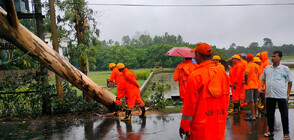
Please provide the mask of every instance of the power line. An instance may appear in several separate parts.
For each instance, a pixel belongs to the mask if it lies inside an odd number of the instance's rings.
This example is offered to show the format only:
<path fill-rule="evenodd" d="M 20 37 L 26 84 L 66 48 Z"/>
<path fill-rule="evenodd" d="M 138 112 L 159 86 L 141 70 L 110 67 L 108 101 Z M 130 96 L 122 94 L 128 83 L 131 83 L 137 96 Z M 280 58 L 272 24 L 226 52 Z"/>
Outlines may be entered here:
<path fill-rule="evenodd" d="M 267 3 L 253 4 L 247 3 L 249 4 L 134 4 L 116 3 L 86 3 L 86 5 L 90 5 L 105 6 L 113 6 L 130 7 L 242 7 L 259 6 L 294 6 L 294 3 Z M 44 2 L 41 4 L 48 4 L 48 2 Z M 70 3 L 73 4 L 77 4 L 75 3 Z"/>
<path fill-rule="evenodd" d="M 178 4 L 144 4 L 115 4 L 97 3 L 87 3 L 87 5 L 91 5 L 106 6 L 118 6 L 135 7 L 241 7 L 258 6 L 294 6 L 294 3 L 280 3 L 262 4 L 216 4 L 218 5 L 212 4 Z"/>

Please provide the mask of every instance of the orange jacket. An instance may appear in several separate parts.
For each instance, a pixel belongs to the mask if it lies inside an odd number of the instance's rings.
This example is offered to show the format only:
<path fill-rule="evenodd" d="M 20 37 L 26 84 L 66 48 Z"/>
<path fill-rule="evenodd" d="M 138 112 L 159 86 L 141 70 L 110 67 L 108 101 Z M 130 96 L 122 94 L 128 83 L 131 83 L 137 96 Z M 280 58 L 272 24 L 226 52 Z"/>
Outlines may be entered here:
<path fill-rule="evenodd" d="M 263 51 L 265 52 L 261 52 L 260 54 L 262 58 L 261 62 L 260 63 L 261 75 L 259 76 L 261 76 L 266 66 L 271 65 L 270 61 L 269 63 L 268 55 L 268 51 Z M 259 86 L 261 86 L 261 80 L 262 82 L 261 78 L 260 81 Z M 265 85 L 263 88 L 264 89 L 266 89 Z"/>
<path fill-rule="evenodd" d="M 140 88 L 140 86 L 137 81 L 136 78 L 137 80 L 137 78 L 134 73 L 130 70 L 126 68 L 123 70 L 123 75 L 124 79 L 126 82 L 126 88 L 130 88 L 135 87 Z"/>
<path fill-rule="evenodd" d="M 259 65 L 258 78 L 258 90 L 260 88 L 262 79 L 261 80 L 262 70 L 260 66 Z"/>
<path fill-rule="evenodd" d="M 195 69 L 197 66 L 197 64 L 193 63 L 191 59 L 190 60 L 186 60 L 182 62 L 184 63 L 179 64 L 176 69 L 174 73 L 174 81 L 177 81 L 179 86 L 179 88 L 180 98 L 183 99 L 184 97 L 185 90 L 188 77 Z"/>
<path fill-rule="evenodd" d="M 114 82 L 114 79 L 116 84 L 117 84 L 117 98 L 118 100 L 124 97 L 122 96 L 125 96 L 125 98 L 129 98 L 128 97 L 126 94 L 125 84 L 126 82 L 123 76 L 123 73 L 122 72 L 118 72 L 120 71 L 115 67 L 114 69 L 113 67 L 112 73 L 109 79 L 109 81 Z M 118 103 L 120 103 L 120 101 L 115 101 Z"/>
<path fill-rule="evenodd" d="M 125 82 L 123 76 L 122 72 L 118 72 L 120 71 L 115 67 L 114 69 L 113 67 L 112 73 L 109 79 L 109 81 L 114 82 L 115 79 L 115 82 L 118 86 L 120 83 L 124 83 Z"/>
<path fill-rule="evenodd" d="M 245 70 L 245 66 L 240 62 L 237 62 L 232 68 L 231 66 L 230 77 L 230 82 L 232 86 L 233 86 L 236 81 L 237 85 L 237 86 L 241 86 L 243 81 L 243 75 Z"/>
<path fill-rule="evenodd" d="M 229 105 L 230 98 L 229 79 L 228 75 L 224 71 L 220 71 L 215 68 L 215 63 L 212 61 L 205 61 L 199 65 L 197 69 L 190 75 L 188 79 L 187 86 L 183 108 L 183 113 L 180 126 L 185 131 L 190 131 L 191 135 L 191 139 L 200 139 L 198 140 L 211 139 L 216 140 L 220 139 L 224 139 L 227 113 L 227 109 Z"/>
<path fill-rule="evenodd" d="M 262 61 L 261 59 L 260 66 L 262 70 L 262 74 L 266 66 L 271 65 L 270 61 L 269 63 L 268 55 L 268 51 L 265 51 L 261 53 Z"/>
<path fill-rule="evenodd" d="M 139 87 L 140 87 L 136 79 L 137 79 L 137 78 L 134 73 L 130 70 L 126 68 L 123 71 L 123 75 L 126 82 L 125 84 L 127 95 L 129 99 L 127 107 L 128 106 L 129 108 L 133 108 L 134 107 L 136 102 L 142 107 L 145 106 L 145 105 L 142 100 L 140 96 L 140 91 Z"/>
<path fill-rule="evenodd" d="M 258 89 L 258 85 L 259 73 L 259 65 L 257 65 L 257 64 L 253 62 L 249 62 L 247 65 L 245 72 L 248 72 L 248 75 L 247 84 L 245 84 L 245 89 Z"/>
<path fill-rule="evenodd" d="M 246 67 L 247 63 L 248 65 L 247 60 L 246 62 L 243 58 L 240 62 Z"/>
<path fill-rule="evenodd" d="M 225 67 L 220 63 L 219 62 L 216 66 L 216 68 L 221 70 L 225 71 Z"/>

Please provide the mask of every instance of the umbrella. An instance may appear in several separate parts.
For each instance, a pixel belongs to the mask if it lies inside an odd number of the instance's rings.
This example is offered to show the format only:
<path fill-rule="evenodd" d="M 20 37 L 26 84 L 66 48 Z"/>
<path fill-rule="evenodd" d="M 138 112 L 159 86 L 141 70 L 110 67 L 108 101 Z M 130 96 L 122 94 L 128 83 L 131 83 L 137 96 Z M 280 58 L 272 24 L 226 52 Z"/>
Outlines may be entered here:
<path fill-rule="evenodd" d="M 194 58 L 195 56 L 195 54 L 191 52 L 191 49 L 187 47 L 175 47 L 173 48 L 166 53 L 165 55 L 172 56 L 178 56 L 186 58 Z"/>

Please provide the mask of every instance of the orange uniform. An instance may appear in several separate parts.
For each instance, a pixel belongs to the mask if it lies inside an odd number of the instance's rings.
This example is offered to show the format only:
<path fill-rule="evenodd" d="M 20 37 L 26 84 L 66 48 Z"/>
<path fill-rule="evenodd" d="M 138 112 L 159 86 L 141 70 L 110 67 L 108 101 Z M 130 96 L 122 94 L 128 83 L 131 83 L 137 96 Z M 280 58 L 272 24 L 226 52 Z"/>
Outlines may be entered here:
<path fill-rule="evenodd" d="M 128 100 L 128 96 L 126 92 L 125 84 L 126 82 L 123 76 L 123 74 L 124 73 L 120 72 L 119 71 L 115 66 L 112 71 L 112 73 L 109 79 L 109 81 L 114 82 L 114 79 L 116 84 L 117 84 L 117 98 L 116 103 L 121 103 L 120 99 L 124 98 L 122 97 L 125 96 L 126 100 Z"/>
<path fill-rule="evenodd" d="M 248 64 L 247 61 L 246 62 L 243 58 L 240 62 L 242 63 L 242 65 L 246 66 Z"/>
<path fill-rule="evenodd" d="M 270 61 L 269 63 L 268 55 L 268 51 L 265 51 L 261 53 L 261 55 L 262 59 L 260 63 L 261 63 L 260 66 L 262 70 L 262 72 L 263 72 L 266 66 L 271 65 Z"/>
<path fill-rule="evenodd" d="M 263 51 L 265 52 L 261 52 L 260 54 L 262 58 L 261 62 L 260 63 L 261 74 L 262 74 L 266 66 L 271 65 L 270 61 L 269 63 L 268 55 L 268 51 Z M 261 78 L 260 81 L 259 85 L 261 85 Z M 264 85 L 263 89 L 266 89 Z"/>
<path fill-rule="evenodd" d="M 184 95 L 186 87 L 187 80 L 189 75 L 194 71 L 197 66 L 197 64 L 193 63 L 191 59 L 190 59 L 183 61 L 183 63 L 179 64 L 176 69 L 174 73 L 174 81 L 177 81 L 179 86 L 179 89 L 180 97 L 183 101 L 184 98 Z"/>
<path fill-rule="evenodd" d="M 219 62 L 216 66 L 216 68 L 221 70 L 225 71 L 225 67 L 220 63 Z"/>
<path fill-rule="evenodd" d="M 259 65 L 257 65 L 257 64 L 253 62 L 249 62 L 247 65 L 245 72 L 248 72 L 248 75 L 247 84 L 245 84 L 245 89 L 258 89 L 258 85 L 259 71 Z"/>
<path fill-rule="evenodd" d="M 242 93 L 240 95 L 240 102 L 241 108 L 244 104 L 245 103 L 247 105 L 245 97 L 245 88 L 244 88 Z M 244 68 L 246 69 L 247 63 L 248 65 L 247 61 L 246 61 L 243 59 L 240 61 Z M 245 72 L 244 70 L 243 77 L 243 81 L 245 81 L 245 74 L 244 76 Z"/>
<path fill-rule="evenodd" d="M 230 81 L 232 89 L 232 93 L 233 97 L 232 102 L 237 103 L 235 102 L 239 102 L 241 94 L 243 94 L 244 90 L 245 90 L 243 82 L 243 77 L 245 76 L 243 76 L 245 69 L 244 65 L 240 62 L 237 62 L 232 68 L 231 66 Z M 234 82 L 235 83 L 237 83 L 236 89 L 233 89 Z"/>
<path fill-rule="evenodd" d="M 210 139 L 215 140 L 224 139 L 226 122 L 227 113 L 226 111 L 229 105 L 230 98 L 229 83 L 229 78 L 225 71 L 220 71 L 215 67 L 215 63 L 212 61 L 205 61 L 199 65 L 197 69 L 189 76 L 185 96 L 185 101 L 183 107 L 183 113 L 180 126 L 186 132 L 190 130 L 191 139 L 204 140 Z"/>
<path fill-rule="evenodd" d="M 261 80 L 262 70 L 260 66 L 259 65 L 258 78 L 258 89 L 261 85 L 261 84 L 262 78 Z"/>
<path fill-rule="evenodd" d="M 126 68 L 124 68 L 123 72 L 123 76 L 126 82 L 125 85 L 127 94 L 129 98 L 128 106 L 129 108 L 133 108 L 134 107 L 136 102 L 141 106 L 139 107 L 144 107 L 145 105 L 140 96 L 140 86 L 137 81 L 136 78 L 137 80 L 137 78 L 134 73 L 130 70 Z"/>

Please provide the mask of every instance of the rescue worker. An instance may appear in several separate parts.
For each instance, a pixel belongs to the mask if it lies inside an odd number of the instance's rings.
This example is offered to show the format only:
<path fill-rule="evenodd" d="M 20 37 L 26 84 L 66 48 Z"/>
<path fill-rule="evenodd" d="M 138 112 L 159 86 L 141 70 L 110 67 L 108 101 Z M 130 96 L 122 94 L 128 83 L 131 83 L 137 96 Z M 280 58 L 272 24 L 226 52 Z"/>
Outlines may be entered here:
<path fill-rule="evenodd" d="M 220 56 L 216 55 L 215 56 L 214 55 L 212 59 L 215 63 L 216 67 L 224 71 L 225 71 L 225 67 L 220 63 L 221 59 Z"/>
<path fill-rule="evenodd" d="M 122 99 L 125 95 L 125 99 L 127 103 L 128 101 L 128 97 L 126 93 L 125 84 L 126 83 L 124 79 L 123 74 L 122 72 L 118 72 L 120 71 L 116 68 L 116 64 L 114 63 L 110 63 L 109 66 L 109 70 L 113 71 L 112 72 L 111 77 L 110 75 L 109 81 L 112 82 L 116 83 L 117 87 L 117 95 L 116 100 L 115 102 L 118 107 L 121 103 L 120 99 Z M 118 108 L 116 108 L 114 114 L 115 116 L 119 115 L 118 112 Z"/>
<path fill-rule="evenodd" d="M 259 92 L 258 91 L 258 95 L 260 103 L 258 106 L 259 109 L 263 109 L 265 104 L 265 96 L 261 96 Z M 256 58 L 255 56 L 253 62 L 260 66 L 260 63 L 261 61 L 258 55 L 256 55 Z M 261 72 L 261 68 L 259 68 L 258 84 L 258 87 L 260 87 L 262 79 L 260 78 L 262 74 Z"/>
<path fill-rule="evenodd" d="M 185 58 L 185 59 L 182 64 L 181 62 L 177 67 L 174 73 L 174 81 L 178 82 L 179 88 L 179 92 L 181 100 L 184 101 L 184 96 L 187 80 L 189 75 L 196 69 L 197 66 L 198 65 L 192 62 L 192 58 Z"/>
<path fill-rule="evenodd" d="M 183 107 L 182 117 L 179 132 L 181 139 L 185 133 L 187 136 L 190 132 L 190 137 L 192 140 L 196 140 L 224 139 L 225 131 L 226 119 L 227 115 L 226 111 L 228 107 L 230 99 L 229 82 L 229 78 L 225 71 L 221 71 L 216 68 L 215 63 L 210 59 L 213 54 L 211 46 L 206 43 L 199 43 L 195 48 L 190 51 L 195 52 L 195 56 L 196 60 L 199 65 L 197 69 L 192 73 L 190 75 L 188 79 L 186 92 L 185 93 L 185 101 Z"/>
<path fill-rule="evenodd" d="M 245 70 L 245 84 L 246 94 L 245 92 L 246 99 L 249 103 L 251 112 L 251 116 L 247 118 L 243 119 L 246 121 L 255 121 L 257 117 L 257 109 L 258 101 L 257 103 L 258 95 L 258 87 L 259 69 L 259 65 L 253 62 L 253 56 L 252 54 L 248 54 L 246 57 L 246 59 L 248 63 Z"/>
<path fill-rule="evenodd" d="M 266 66 L 271 65 L 270 61 L 269 63 L 268 55 L 268 51 L 263 51 L 265 52 L 261 52 L 259 58 L 260 56 L 261 62 L 259 63 L 261 63 L 260 67 L 262 68 L 262 72 L 263 72 Z"/>
<path fill-rule="evenodd" d="M 264 51 L 264 52 L 259 53 L 259 57 L 261 61 L 260 64 L 261 73 L 263 73 L 264 70 L 266 66 L 271 65 L 270 61 L 269 63 L 268 55 L 268 51 Z M 264 91 L 260 93 L 261 98 L 264 98 L 265 100 L 266 90 L 266 86 L 267 85 L 263 86 L 263 90 L 261 91 Z M 266 104 L 265 106 L 266 102 L 264 99 L 264 108 L 261 108 L 262 106 L 259 107 L 263 110 L 260 111 L 265 114 L 266 114 L 266 108 L 265 110 Z M 261 80 L 260 83 L 261 85 Z"/>
<path fill-rule="evenodd" d="M 233 110 L 231 110 L 227 113 L 232 114 L 234 114 L 239 113 L 240 107 L 240 97 L 242 93 L 243 93 L 245 88 L 244 89 L 243 78 L 243 74 L 245 70 L 245 68 L 243 64 L 242 65 L 240 61 L 240 57 L 239 55 L 235 55 L 231 57 L 232 63 L 233 66 L 231 67 L 230 74 L 230 81 L 232 92 L 232 96 Z"/>
<path fill-rule="evenodd" d="M 117 67 L 119 71 L 123 73 L 124 80 L 126 81 L 125 84 L 127 94 L 129 98 L 129 100 L 127 106 L 126 113 L 125 117 L 122 117 L 121 120 L 124 121 L 130 121 L 131 119 L 131 112 L 132 108 L 134 108 L 136 102 L 140 107 L 142 111 L 142 114 L 139 116 L 142 118 L 146 118 L 146 114 L 145 105 L 140 96 L 140 91 L 139 87 L 140 87 L 136 79 L 138 79 L 137 78 L 133 72 L 125 67 L 125 65 L 121 63 L 119 63 L 115 66 Z"/>
<path fill-rule="evenodd" d="M 247 105 L 247 103 L 245 97 L 245 88 L 244 88 L 242 93 L 240 95 L 240 108 L 244 108 L 242 107 Z M 245 69 L 247 65 L 247 61 L 242 58 L 244 57 L 245 59 L 245 56 L 242 56 L 241 54 L 237 54 L 240 56 L 240 60 L 239 60 L 243 66 Z M 243 81 L 245 81 L 245 73 L 243 73 Z"/>

